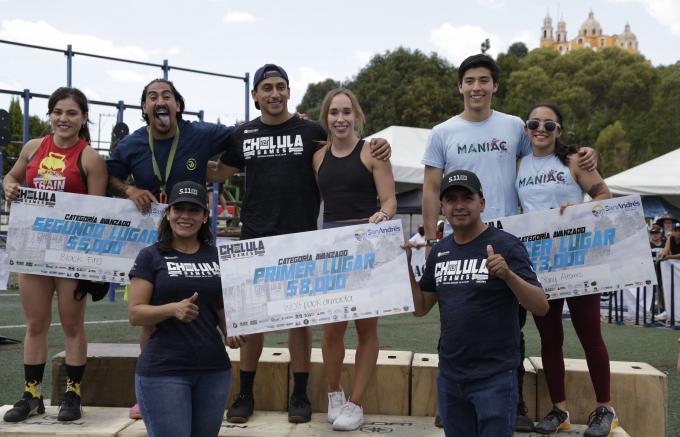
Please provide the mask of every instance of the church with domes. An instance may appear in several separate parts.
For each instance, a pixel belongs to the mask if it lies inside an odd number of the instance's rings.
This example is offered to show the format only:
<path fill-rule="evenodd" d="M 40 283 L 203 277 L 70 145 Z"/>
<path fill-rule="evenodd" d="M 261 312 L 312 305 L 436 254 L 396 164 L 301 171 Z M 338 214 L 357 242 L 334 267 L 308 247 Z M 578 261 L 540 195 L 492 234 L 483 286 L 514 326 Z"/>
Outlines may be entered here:
<path fill-rule="evenodd" d="M 600 24 L 594 17 L 594 13 L 590 11 L 587 18 L 580 27 L 578 34 L 575 38 L 568 39 L 566 25 L 565 21 L 561 18 L 557 25 L 556 32 L 553 27 L 552 20 L 549 14 L 546 15 L 541 30 L 541 36 L 540 47 L 545 47 L 552 48 L 562 54 L 581 48 L 588 48 L 596 51 L 611 47 L 618 47 L 632 53 L 639 53 L 636 35 L 630 29 L 630 25 L 626 24 L 623 33 L 616 35 L 605 35 Z"/>

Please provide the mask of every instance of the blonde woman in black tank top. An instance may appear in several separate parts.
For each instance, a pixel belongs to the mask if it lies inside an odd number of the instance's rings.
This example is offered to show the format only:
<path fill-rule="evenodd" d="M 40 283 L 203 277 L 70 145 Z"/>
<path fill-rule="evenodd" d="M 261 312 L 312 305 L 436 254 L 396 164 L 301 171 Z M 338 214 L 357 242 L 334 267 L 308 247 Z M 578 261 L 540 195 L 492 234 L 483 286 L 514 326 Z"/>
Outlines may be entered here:
<path fill-rule="evenodd" d="M 356 98 L 350 91 L 343 89 L 334 89 L 327 94 L 322 105 L 320 122 L 328 134 L 327 144 L 315 153 L 313 163 L 324 201 L 324 228 L 348 225 L 359 222 L 377 223 L 391 218 L 396 212 L 395 186 L 390 161 L 381 161 L 372 157 L 368 144 L 359 139 L 364 121 L 364 116 Z M 363 424 L 363 413 L 362 404 L 369 381 L 376 364 L 379 347 L 377 329 L 377 318 L 368 318 L 355 321 L 358 338 L 356 357 L 356 371 L 350 397 L 346 400 L 340 381 L 342 365 L 345 353 L 344 338 L 347 322 L 325 324 L 322 348 L 329 393 L 328 420 L 335 430 L 355 430 Z"/>

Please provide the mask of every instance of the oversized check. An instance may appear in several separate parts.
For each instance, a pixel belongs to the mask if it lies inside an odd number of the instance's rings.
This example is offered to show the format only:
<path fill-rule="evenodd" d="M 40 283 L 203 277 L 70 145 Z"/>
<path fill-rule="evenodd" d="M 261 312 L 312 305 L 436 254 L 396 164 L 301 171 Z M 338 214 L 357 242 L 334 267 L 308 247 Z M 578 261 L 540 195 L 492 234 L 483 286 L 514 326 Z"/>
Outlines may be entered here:
<path fill-rule="evenodd" d="M 232 242 L 218 241 L 218 248 L 224 303 L 230 335 L 239 335 L 409 312 L 414 309 L 405 253 L 400 246 L 403 242 L 402 222 L 395 220 L 374 224 L 366 224 Z"/>
<path fill-rule="evenodd" d="M 127 275 L 139 251 L 144 247 L 156 242 L 158 225 L 166 205 L 152 204 L 150 213 L 141 214 L 130 200 L 52 191 L 21 188 L 18 199 L 12 202 L 9 220 L 6 263 L 9 271 L 24 273 L 119 283 L 130 282 Z"/>
<path fill-rule="evenodd" d="M 635 195 L 574 205 L 566 209 L 563 216 L 556 209 L 501 218 L 490 223 L 516 236 L 524 243 L 538 277 L 549 299 L 597 293 L 656 284 L 656 277 L 649 247 L 648 233 L 639 196 Z"/>

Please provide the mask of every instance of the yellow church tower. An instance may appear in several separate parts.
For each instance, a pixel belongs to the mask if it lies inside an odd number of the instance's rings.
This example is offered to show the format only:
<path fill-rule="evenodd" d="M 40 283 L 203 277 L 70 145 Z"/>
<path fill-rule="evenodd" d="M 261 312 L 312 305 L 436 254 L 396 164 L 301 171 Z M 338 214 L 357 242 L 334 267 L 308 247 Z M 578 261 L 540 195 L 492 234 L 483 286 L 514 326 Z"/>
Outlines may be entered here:
<path fill-rule="evenodd" d="M 541 34 L 540 47 L 546 47 L 551 48 L 563 54 L 575 49 L 586 48 L 596 51 L 609 47 L 618 47 L 632 53 L 639 53 L 637 37 L 630 29 L 630 23 L 625 25 L 623 33 L 616 35 L 605 35 L 600 24 L 594 17 L 594 13 L 590 11 L 587 18 L 580 27 L 578 34 L 575 38 L 568 40 L 567 35 L 566 24 L 561 17 L 557 25 L 557 31 L 553 33 L 552 19 L 548 13 L 544 19 Z"/>

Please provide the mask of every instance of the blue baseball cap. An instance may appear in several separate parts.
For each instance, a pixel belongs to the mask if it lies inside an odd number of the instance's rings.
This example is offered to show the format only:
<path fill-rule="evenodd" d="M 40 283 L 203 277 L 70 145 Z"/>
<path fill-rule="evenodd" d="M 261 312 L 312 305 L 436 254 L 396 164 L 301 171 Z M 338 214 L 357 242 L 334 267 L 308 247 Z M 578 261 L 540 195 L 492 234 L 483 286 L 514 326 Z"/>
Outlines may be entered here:
<path fill-rule="evenodd" d="M 270 77 L 281 77 L 289 84 L 288 76 L 285 70 L 281 67 L 274 64 L 266 64 L 261 67 L 255 72 L 253 82 L 253 89 L 256 90 L 259 83 L 263 80 Z"/>

